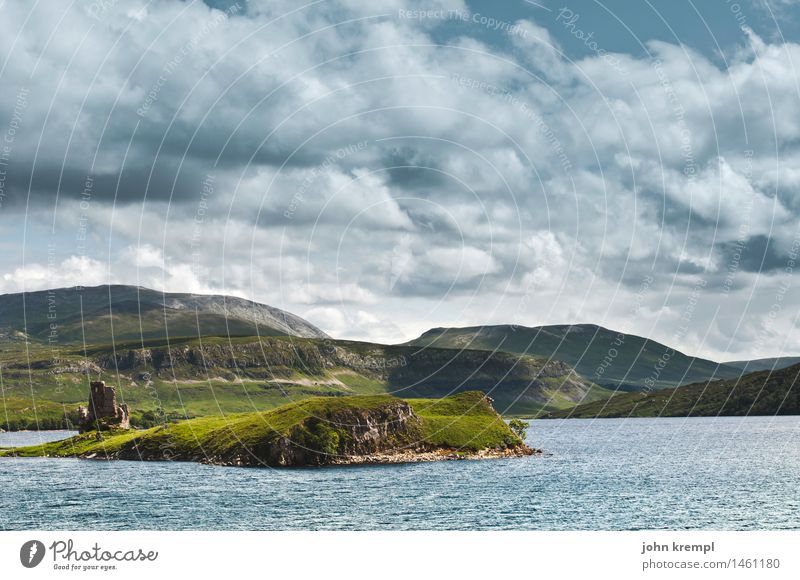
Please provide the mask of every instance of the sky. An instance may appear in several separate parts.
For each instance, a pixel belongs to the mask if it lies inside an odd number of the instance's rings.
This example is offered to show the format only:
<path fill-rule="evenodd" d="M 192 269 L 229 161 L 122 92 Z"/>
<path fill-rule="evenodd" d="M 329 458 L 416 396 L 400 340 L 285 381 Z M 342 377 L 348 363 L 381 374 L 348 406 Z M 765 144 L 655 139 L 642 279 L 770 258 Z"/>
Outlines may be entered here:
<path fill-rule="evenodd" d="M 660 340 L 690 354 L 723 360 L 800 354 L 796 263 L 800 246 L 800 7 L 794 0 L 627 1 L 349 0 L 300 2 L 251 0 L 61 3 L 6 0 L 0 7 L 5 32 L 0 39 L 0 293 L 111 283 L 135 284 L 167 291 L 232 294 L 263 302 L 301 315 L 335 337 L 391 343 L 406 341 L 435 326 L 591 323 Z"/>

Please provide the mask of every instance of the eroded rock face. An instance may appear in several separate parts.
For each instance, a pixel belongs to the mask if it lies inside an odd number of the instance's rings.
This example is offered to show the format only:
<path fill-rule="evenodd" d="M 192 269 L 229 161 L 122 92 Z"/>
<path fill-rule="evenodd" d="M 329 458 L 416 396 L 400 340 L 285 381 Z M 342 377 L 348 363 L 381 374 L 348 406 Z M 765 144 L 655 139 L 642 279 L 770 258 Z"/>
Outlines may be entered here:
<path fill-rule="evenodd" d="M 350 345 L 331 342 L 289 342 L 279 339 L 264 338 L 259 342 L 230 345 L 216 344 L 117 350 L 112 354 L 99 355 L 92 363 L 106 371 L 147 371 L 159 376 L 188 378 L 205 377 L 210 367 L 221 376 L 264 378 L 288 376 L 295 370 L 312 375 L 320 375 L 333 368 L 346 368 L 396 387 L 414 386 L 416 395 L 427 396 L 425 388 L 448 392 L 473 386 L 479 388 L 486 384 L 507 386 L 518 390 L 530 387 L 545 387 L 544 379 L 564 377 L 586 391 L 592 386 L 576 374 L 570 366 L 558 361 L 544 361 L 502 352 L 480 351 L 455 351 L 450 349 L 391 347 L 376 345 Z"/>
<path fill-rule="evenodd" d="M 361 456 L 416 446 L 420 439 L 420 421 L 406 401 L 399 401 L 373 409 L 342 409 L 324 418 L 310 417 L 289 435 L 280 437 L 259 448 L 253 448 L 251 456 L 233 458 L 234 463 L 247 465 L 302 466 L 325 465 L 340 462 L 351 456 Z"/>
<path fill-rule="evenodd" d="M 118 405 L 116 399 L 116 392 L 113 386 L 106 385 L 104 381 L 94 381 L 90 383 L 89 407 L 80 407 L 78 411 L 81 431 L 91 430 L 101 428 L 112 428 L 129 429 L 130 425 L 127 405 Z"/>
<path fill-rule="evenodd" d="M 348 433 L 348 437 L 339 448 L 344 455 L 357 455 L 382 451 L 402 443 L 407 443 L 409 438 L 415 436 L 419 421 L 409 404 L 404 401 L 400 401 L 390 406 L 375 410 L 367 411 L 363 410 L 347 409 L 337 413 L 333 420 Z"/>

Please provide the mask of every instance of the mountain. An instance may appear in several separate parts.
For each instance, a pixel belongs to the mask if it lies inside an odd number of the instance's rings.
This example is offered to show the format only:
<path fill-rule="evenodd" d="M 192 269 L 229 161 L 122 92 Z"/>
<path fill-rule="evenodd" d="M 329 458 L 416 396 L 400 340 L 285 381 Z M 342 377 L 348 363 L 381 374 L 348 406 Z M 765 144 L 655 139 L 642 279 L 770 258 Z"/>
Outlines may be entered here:
<path fill-rule="evenodd" d="M 781 415 L 800 415 L 800 364 L 776 371 L 760 371 L 747 374 L 735 379 L 704 382 L 650 393 L 620 393 L 605 401 L 586 404 L 564 411 L 551 413 L 545 417 L 578 418 L 611 417 L 704 416 Z"/>
<path fill-rule="evenodd" d="M 164 293 L 141 287 L 118 285 L 105 285 L 94 287 L 57 289 L 25 293 L 0 295 L 0 342 L 11 342 L 25 338 L 50 344 L 112 344 L 120 341 L 189 336 L 260 335 L 264 336 L 283 335 L 314 338 L 327 338 L 327 334 L 301 318 L 279 309 L 236 297 L 179 293 Z"/>
<path fill-rule="evenodd" d="M 530 327 L 508 325 L 456 328 L 434 328 L 406 344 L 421 347 L 433 346 L 443 348 L 459 349 L 464 348 L 494 350 L 530 355 L 566 362 L 585 378 L 605 387 L 629 391 L 647 388 L 668 388 L 711 378 L 732 378 L 740 376 L 743 371 L 739 368 L 688 355 L 655 341 L 589 324 Z"/>
<path fill-rule="evenodd" d="M 746 361 L 734 361 L 724 362 L 725 365 L 739 368 L 746 372 L 753 372 L 765 370 L 778 370 L 792 366 L 800 363 L 800 356 L 789 356 L 787 357 L 781 357 L 758 359 Z"/>

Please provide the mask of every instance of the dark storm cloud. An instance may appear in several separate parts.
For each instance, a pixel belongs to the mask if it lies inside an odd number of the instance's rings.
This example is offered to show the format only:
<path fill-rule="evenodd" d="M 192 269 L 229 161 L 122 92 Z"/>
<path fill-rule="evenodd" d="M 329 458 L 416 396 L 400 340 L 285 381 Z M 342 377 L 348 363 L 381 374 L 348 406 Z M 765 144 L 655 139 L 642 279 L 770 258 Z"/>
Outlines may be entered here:
<path fill-rule="evenodd" d="M 243 0 L 203 0 L 205 4 L 212 8 L 223 11 L 229 11 L 233 7 L 235 7 L 248 4 Z M 192 0 L 182 0 L 185 1 L 194 1 Z"/>
<path fill-rule="evenodd" d="M 196 200 L 202 187 L 202 182 L 207 174 L 205 166 L 192 160 L 185 162 L 181 168 L 175 159 L 161 158 L 153 163 L 128 167 L 119 173 L 97 173 L 72 167 L 58 167 L 39 165 L 34 169 L 17 164 L 9 174 L 8 181 L 10 206 L 22 210 L 28 202 L 28 191 L 33 205 L 42 205 L 52 207 L 56 200 L 61 204 L 80 201 L 82 195 L 87 196 L 95 203 L 124 205 L 132 203 L 171 201 L 178 204 L 191 200 Z"/>
<path fill-rule="evenodd" d="M 448 180 L 447 176 L 438 165 L 439 161 L 433 156 L 411 147 L 395 147 L 386 152 L 382 160 L 383 165 L 387 168 L 390 178 L 390 184 L 406 190 L 418 191 L 443 186 Z"/>
<path fill-rule="evenodd" d="M 778 250 L 776 242 L 768 236 L 759 235 L 733 242 L 722 244 L 718 248 L 722 256 L 722 263 L 727 265 L 731 268 L 740 268 L 745 272 L 768 273 L 785 268 L 790 259 L 789 255 Z"/>

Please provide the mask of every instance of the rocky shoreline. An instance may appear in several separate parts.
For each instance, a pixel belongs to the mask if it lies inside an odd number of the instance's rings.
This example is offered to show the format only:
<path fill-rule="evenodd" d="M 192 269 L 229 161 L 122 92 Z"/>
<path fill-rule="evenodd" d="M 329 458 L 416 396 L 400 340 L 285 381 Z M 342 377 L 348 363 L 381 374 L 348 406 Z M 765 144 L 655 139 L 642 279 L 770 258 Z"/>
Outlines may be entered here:
<path fill-rule="evenodd" d="M 472 460 L 511 458 L 545 454 L 542 450 L 522 446 L 509 449 L 489 449 L 467 452 L 455 449 L 441 449 L 433 451 L 407 451 L 388 452 L 342 458 L 334 461 L 330 465 L 398 464 L 441 461 Z"/>
<path fill-rule="evenodd" d="M 512 448 L 498 449 L 485 449 L 477 451 L 447 448 L 419 451 L 406 449 L 393 451 L 386 451 L 359 455 L 343 456 L 330 458 L 327 462 L 316 465 L 292 465 L 286 466 L 263 464 L 261 465 L 273 467 L 315 467 L 334 466 L 383 465 L 445 461 L 497 459 L 525 457 L 544 454 L 543 450 L 522 446 Z M 107 454 L 94 452 L 87 454 L 73 455 L 73 457 L 84 460 L 98 460 L 107 461 L 111 460 L 136 461 L 166 461 L 197 462 L 202 464 L 229 467 L 252 467 L 258 465 L 250 461 L 244 461 L 240 459 L 224 459 L 217 457 L 176 458 L 160 457 L 149 457 L 143 454 L 138 457 L 124 456 L 112 453 Z M 13 456 L 13 448 L 6 448 L 8 456 Z M 59 455 L 42 454 L 46 457 L 58 457 Z"/>

